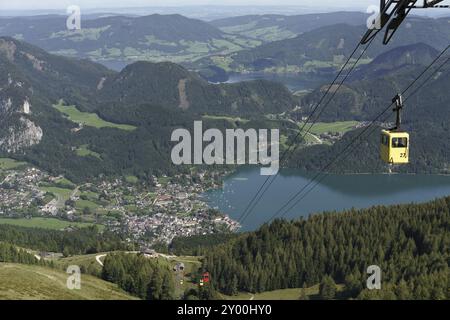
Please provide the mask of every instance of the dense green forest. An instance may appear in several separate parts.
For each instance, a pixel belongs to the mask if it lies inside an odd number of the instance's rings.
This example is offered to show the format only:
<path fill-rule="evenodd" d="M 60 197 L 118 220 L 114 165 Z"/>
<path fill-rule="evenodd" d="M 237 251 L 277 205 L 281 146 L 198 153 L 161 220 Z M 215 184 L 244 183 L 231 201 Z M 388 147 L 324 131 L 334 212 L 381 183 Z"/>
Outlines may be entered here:
<path fill-rule="evenodd" d="M 45 261 L 39 261 L 33 254 L 29 253 L 22 249 L 19 249 L 15 246 L 11 244 L 0 242 L 0 262 L 18 263 L 25 264 L 38 264 L 45 265 Z"/>
<path fill-rule="evenodd" d="M 348 298 L 423 299 L 449 299 L 450 217 L 450 197 L 423 204 L 396 205 L 388 207 L 379 206 L 363 210 L 350 210 L 340 213 L 330 212 L 291 222 L 280 220 L 265 225 L 255 232 L 244 234 L 238 238 L 209 251 L 205 258 L 203 268 L 211 273 L 213 286 L 224 293 L 235 294 L 239 291 L 258 292 L 279 289 L 308 287 L 319 283 L 328 294 L 334 283 L 345 285 L 344 297 Z M 366 270 L 369 265 L 378 265 L 382 271 L 382 290 L 368 291 L 365 287 L 368 276 Z"/>
<path fill-rule="evenodd" d="M 34 228 L 30 228 L 0 224 L 0 240 L 18 246 L 36 250 L 54 252 L 61 252 L 66 256 L 80 254 L 85 254 L 110 251 L 130 249 L 119 236 L 110 232 L 100 233 L 95 226 L 80 229 L 71 231 L 62 231 Z"/>
<path fill-rule="evenodd" d="M 168 263 L 165 263 L 159 260 L 151 260 L 139 255 L 135 255 L 123 253 L 108 254 L 105 259 L 102 274 L 103 279 L 117 284 L 126 291 L 140 298 L 150 300 L 169 300 L 174 299 L 174 292 L 175 282 Z"/>
<path fill-rule="evenodd" d="M 120 102 L 123 113 L 123 107 L 145 104 L 160 106 L 186 114 L 208 114 L 250 116 L 272 113 L 279 113 L 295 108 L 296 100 L 286 87 L 280 84 L 263 80 L 229 84 L 212 84 L 202 79 L 196 74 L 174 63 L 162 63 L 136 62 L 126 67 L 119 73 L 106 79 L 102 89 L 98 91 L 99 110 L 113 102 Z"/>
<path fill-rule="evenodd" d="M 218 233 L 220 234 L 203 235 L 184 237 L 177 237 L 173 239 L 168 248 L 168 251 L 176 255 L 183 256 L 201 256 L 207 253 L 211 249 L 219 245 L 227 242 L 239 236 L 234 233 Z"/>

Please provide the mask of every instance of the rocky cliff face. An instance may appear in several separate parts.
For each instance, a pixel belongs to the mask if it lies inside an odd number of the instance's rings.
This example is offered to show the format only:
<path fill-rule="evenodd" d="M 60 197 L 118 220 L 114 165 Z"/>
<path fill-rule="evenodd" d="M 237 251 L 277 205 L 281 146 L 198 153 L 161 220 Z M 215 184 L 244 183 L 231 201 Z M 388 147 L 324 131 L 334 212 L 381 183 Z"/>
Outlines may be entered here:
<path fill-rule="evenodd" d="M 19 116 L 19 121 L 9 126 L 2 138 L 0 138 L 0 150 L 10 153 L 14 153 L 23 152 L 25 149 L 37 144 L 42 140 L 43 134 L 43 130 L 38 126 L 30 120 L 23 116 Z"/>
<path fill-rule="evenodd" d="M 43 130 L 28 117 L 32 112 L 32 105 L 29 96 L 32 96 L 32 91 L 28 85 L 17 76 L 8 73 L 0 78 L 0 151 L 10 153 L 24 152 L 25 149 L 37 144 L 42 140 L 43 134 Z M 3 49 L 0 42 L 0 50 L 6 50 L 3 42 Z M 11 54 L 13 48 L 9 47 L 8 53 Z"/>

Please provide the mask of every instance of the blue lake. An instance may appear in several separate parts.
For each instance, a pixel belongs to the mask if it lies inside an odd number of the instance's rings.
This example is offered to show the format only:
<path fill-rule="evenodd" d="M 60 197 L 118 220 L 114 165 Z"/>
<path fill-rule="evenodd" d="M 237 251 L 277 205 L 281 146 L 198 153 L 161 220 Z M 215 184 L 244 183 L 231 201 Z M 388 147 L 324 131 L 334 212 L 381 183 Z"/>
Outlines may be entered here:
<path fill-rule="evenodd" d="M 365 208 L 376 205 L 386 205 L 428 201 L 440 197 L 450 195 L 450 176 L 434 175 L 403 175 L 372 174 L 368 175 L 329 175 L 319 184 L 294 208 L 286 213 L 283 217 L 289 219 L 321 212 L 354 208 Z M 267 177 L 261 176 L 258 168 L 243 168 L 226 178 L 221 189 L 213 190 L 206 193 L 205 197 L 210 206 L 218 209 L 235 219 L 239 218 L 259 188 L 264 182 Z M 258 204 L 244 222 L 242 231 L 254 230 L 262 224 L 270 220 L 277 211 L 298 191 L 309 182 L 313 175 L 297 170 L 283 170 Z"/>

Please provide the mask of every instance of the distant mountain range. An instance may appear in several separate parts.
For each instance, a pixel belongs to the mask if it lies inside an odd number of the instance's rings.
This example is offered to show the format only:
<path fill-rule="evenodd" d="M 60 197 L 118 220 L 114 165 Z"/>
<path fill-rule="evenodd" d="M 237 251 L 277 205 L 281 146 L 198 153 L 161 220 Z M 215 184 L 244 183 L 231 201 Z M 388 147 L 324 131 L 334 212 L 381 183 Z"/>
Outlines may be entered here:
<path fill-rule="evenodd" d="M 66 30 L 66 16 L 52 15 L 24 17 L 0 18 L 0 36 L 9 36 L 38 46 L 51 53 L 72 57 L 87 58 L 119 71 L 128 64 L 137 61 L 148 61 L 157 62 L 168 61 L 182 64 L 190 69 L 198 71 L 204 78 L 214 81 L 226 81 L 228 73 L 260 72 L 302 74 L 313 73 L 318 74 L 334 72 L 352 51 L 366 29 L 367 14 L 358 12 L 336 12 L 328 13 L 287 16 L 279 15 L 251 15 L 221 19 L 208 22 L 189 18 L 176 14 L 165 15 L 155 14 L 147 16 L 93 16 L 89 15 L 82 20 L 81 30 L 75 31 Z M 376 41 L 361 62 L 366 63 L 380 54 L 394 47 L 421 42 L 439 49 L 446 45 L 450 40 L 449 18 L 432 19 L 411 16 L 401 28 L 389 48 Z"/>
<path fill-rule="evenodd" d="M 361 12 L 334 12 L 332 13 L 309 14 L 299 15 L 249 15 L 226 18 L 212 21 L 211 24 L 224 32 L 267 42 L 286 39 L 295 37 L 303 33 L 327 26 L 344 23 L 356 26 L 364 25 L 367 21 L 368 15 Z"/>
<path fill-rule="evenodd" d="M 237 52 L 226 56 L 203 58 L 195 63 L 197 69 L 204 70 L 212 66 L 219 67 L 229 73 L 234 72 L 240 73 L 245 72 L 295 73 L 300 74 L 310 73 L 333 72 L 340 67 L 345 60 L 351 53 L 360 40 L 366 29 L 365 25 L 352 26 L 346 23 L 318 28 L 302 34 L 296 37 L 264 44 L 256 48 Z M 426 18 L 410 17 L 406 23 L 401 27 L 388 47 L 383 45 L 378 37 L 363 57 L 362 63 L 367 63 L 379 55 L 396 47 L 410 44 L 423 43 L 442 50 L 450 41 L 449 18 L 433 19 Z"/>
<path fill-rule="evenodd" d="M 11 36 L 38 46 L 52 53 L 81 58 L 86 58 L 119 68 L 125 64 L 140 60 L 182 62 L 188 60 L 194 60 L 212 54 L 225 54 L 251 47 L 258 44 L 253 40 L 227 34 L 215 27 L 201 20 L 191 19 L 177 14 L 169 15 L 153 15 L 140 17 L 120 16 L 110 16 L 98 18 L 91 18 L 82 20 L 81 30 L 71 31 L 67 30 L 66 23 L 67 17 L 55 15 L 28 17 L 0 18 L 0 36 Z"/>

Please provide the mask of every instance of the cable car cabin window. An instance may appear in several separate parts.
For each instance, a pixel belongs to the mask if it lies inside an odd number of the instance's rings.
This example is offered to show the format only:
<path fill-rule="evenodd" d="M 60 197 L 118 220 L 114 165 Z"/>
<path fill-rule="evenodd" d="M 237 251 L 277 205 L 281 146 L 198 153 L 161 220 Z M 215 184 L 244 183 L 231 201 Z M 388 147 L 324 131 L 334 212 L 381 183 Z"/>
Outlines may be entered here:
<path fill-rule="evenodd" d="M 386 135 L 382 135 L 381 138 L 381 142 L 383 145 L 388 146 L 389 142 L 389 137 Z"/>
<path fill-rule="evenodd" d="M 408 139 L 406 138 L 393 138 L 392 141 L 392 147 L 395 148 L 406 148 L 408 144 Z"/>

